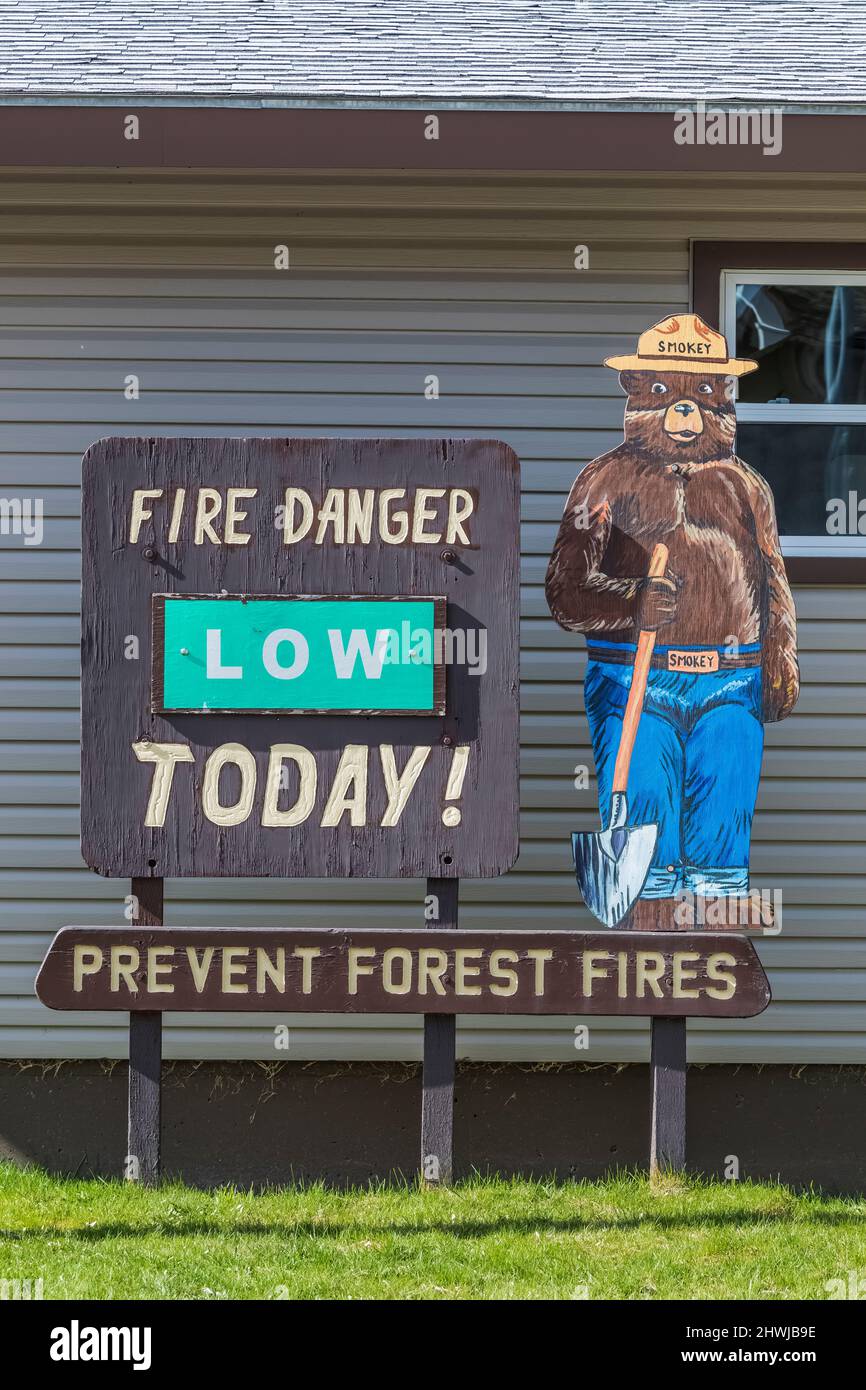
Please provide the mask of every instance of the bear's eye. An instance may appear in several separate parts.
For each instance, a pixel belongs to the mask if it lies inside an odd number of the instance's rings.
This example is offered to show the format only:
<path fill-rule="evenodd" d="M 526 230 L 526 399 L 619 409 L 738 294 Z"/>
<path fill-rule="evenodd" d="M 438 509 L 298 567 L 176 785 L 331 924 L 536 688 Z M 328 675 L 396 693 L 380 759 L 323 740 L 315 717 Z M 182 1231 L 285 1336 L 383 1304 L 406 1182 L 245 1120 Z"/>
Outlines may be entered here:
<path fill-rule="evenodd" d="M 651 388 L 652 394 L 663 394 L 667 392 L 667 386 L 660 382 L 655 382 Z"/>
<path fill-rule="evenodd" d="M 711 384 L 705 382 L 701 383 L 698 389 L 700 393 L 707 394 L 707 395 L 712 394 L 713 389 Z"/>

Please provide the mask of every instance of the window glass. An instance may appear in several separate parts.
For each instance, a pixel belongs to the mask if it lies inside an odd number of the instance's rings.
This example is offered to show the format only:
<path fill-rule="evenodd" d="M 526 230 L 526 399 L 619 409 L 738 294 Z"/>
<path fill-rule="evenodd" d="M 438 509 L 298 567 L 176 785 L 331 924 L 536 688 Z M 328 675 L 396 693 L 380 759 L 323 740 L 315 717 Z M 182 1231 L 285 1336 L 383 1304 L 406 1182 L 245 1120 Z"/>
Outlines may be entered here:
<path fill-rule="evenodd" d="M 780 401 L 798 404 L 866 404 L 866 286 L 838 285 L 765 285 L 742 283 L 736 286 L 736 355 L 757 360 L 760 370 L 740 378 L 738 395 L 742 403 Z"/>
<path fill-rule="evenodd" d="M 780 420 L 776 422 L 738 422 L 736 452 L 765 478 L 773 491 L 780 534 L 792 536 L 855 535 L 866 533 L 866 516 L 860 523 L 864 532 L 858 532 L 857 499 L 866 497 L 866 423 L 813 423 Z"/>

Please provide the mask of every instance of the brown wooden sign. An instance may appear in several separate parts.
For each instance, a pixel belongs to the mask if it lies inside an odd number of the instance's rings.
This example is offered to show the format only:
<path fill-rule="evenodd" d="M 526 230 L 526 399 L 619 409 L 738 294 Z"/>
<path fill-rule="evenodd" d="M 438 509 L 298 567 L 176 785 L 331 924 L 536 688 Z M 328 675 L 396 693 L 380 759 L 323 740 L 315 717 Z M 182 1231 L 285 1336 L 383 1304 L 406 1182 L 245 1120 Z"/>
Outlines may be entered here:
<path fill-rule="evenodd" d="M 89 866 L 108 876 L 475 877 L 504 873 L 517 857 L 519 465 L 512 451 L 494 440 L 116 439 L 96 443 L 83 461 L 82 710 L 82 853 Z"/>
<path fill-rule="evenodd" d="M 54 939 L 36 981 L 37 996 L 49 1007 L 70 1010 L 381 1013 L 749 1017 L 760 1013 L 770 1001 L 769 984 L 751 941 L 728 932 L 638 934 L 631 932 L 446 931 L 440 930 L 305 928 L 142 929 L 128 928 L 66 927 Z"/>

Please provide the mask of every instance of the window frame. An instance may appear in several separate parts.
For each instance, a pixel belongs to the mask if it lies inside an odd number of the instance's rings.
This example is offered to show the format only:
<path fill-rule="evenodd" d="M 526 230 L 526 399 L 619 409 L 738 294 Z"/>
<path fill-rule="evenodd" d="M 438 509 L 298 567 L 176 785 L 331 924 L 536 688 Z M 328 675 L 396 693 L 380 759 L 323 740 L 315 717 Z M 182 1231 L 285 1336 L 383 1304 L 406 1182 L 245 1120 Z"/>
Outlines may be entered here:
<path fill-rule="evenodd" d="M 726 336 L 730 351 L 736 355 L 736 288 L 742 284 L 771 285 L 831 286 L 848 285 L 866 288 L 866 271 L 838 270 L 765 269 L 725 269 L 721 272 L 720 293 L 720 331 Z M 817 403 L 737 402 L 737 421 L 744 424 L 789 422 L 866 424 L 866 405 L 832 405 Z M 842 554 L 866 558 L 866 536 L 833 536 L 826 534 L 781 536 L 780 543 L 784 556 L 836 556 Z"/>
<path fill-rule="evenodd" d="M 851 242 L 712 240 L 692 239 L 690 243 L 690 301 L 692 309 L 712 325 L 723 329 L 724 311 L 723 274 L 730 271 L 742 278 L 746 266 L 752 274 L 771 275 L 778 283 L 797 275 L 826 271 L 839 277 L 849 272 L 866 271 L 866 241 Z M 866 563 L 863 552 L 837 545 L 838 540 L 859 542 L 857 537 L 832 538 L 824 536 L 820 552 L 806 547 L 806 537 L 798 537 L 792 551 L 787 537 L 783 543 L 783 557 L 791 583 L 866 585 Z M 738 414 L 745 423 L 744 407 L 738 405 Z M 842 407 L 847 412 L 855 407 Z"/>

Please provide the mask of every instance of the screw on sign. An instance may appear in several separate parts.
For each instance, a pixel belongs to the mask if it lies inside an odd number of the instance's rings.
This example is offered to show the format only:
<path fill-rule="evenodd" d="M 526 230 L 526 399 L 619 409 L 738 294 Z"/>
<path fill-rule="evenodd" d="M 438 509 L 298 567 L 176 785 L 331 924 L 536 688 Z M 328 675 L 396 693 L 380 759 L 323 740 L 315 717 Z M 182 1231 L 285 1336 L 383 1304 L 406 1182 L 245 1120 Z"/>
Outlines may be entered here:
<path fill-rule="evenodd" d="M 223 876 L 424 878 L 438 931 L 456 928 L 458 879 L 503 874 L 518 853 L 518 676 L 519 464 L 500 442 L 447 440 L 107 439 L 93 446 L 83 460 L 82 709 L 82 853 L 97 873 L 132 879 L 137 911 L 128 952 L 154 927 L 164 945 L 182 929 L 162 927 L 164 877 Z M 167 999 L 159 974 L 148 984 L 158 942 L 142 956 L 109 953 L 109 975 L 135 983 L 140 997 L 124 1001 L 130 1015 L 130 1136 L 128 1147 L 143 1182 L 159 1174 L 160 1023 Z M 454 1020 L 435 991 L 425 1025 L 422 1152 L 437 1154 L 440 1179 L 451 1176 Z M 140 661 L 124 659 L 128 636 L 137 637 Z"/>

